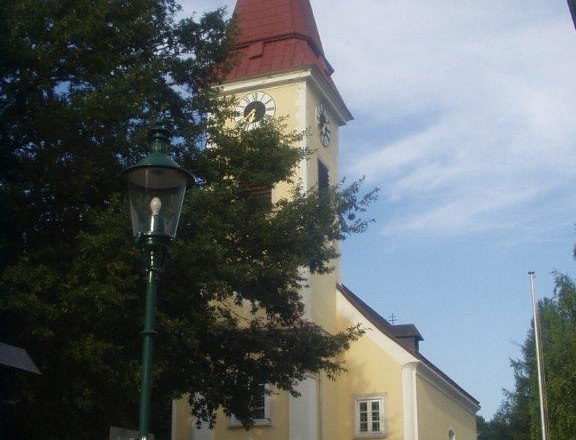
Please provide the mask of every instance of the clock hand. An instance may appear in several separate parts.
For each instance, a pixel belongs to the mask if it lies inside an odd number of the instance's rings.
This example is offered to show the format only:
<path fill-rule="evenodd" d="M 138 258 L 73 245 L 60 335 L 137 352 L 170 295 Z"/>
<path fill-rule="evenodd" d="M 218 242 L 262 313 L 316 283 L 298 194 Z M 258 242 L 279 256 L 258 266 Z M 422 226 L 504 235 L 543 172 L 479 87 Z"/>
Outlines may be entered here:
<path fill-rule="evenodd" d="M 245 114 L 245 119 L 248 123 L 252 123 L 254 121 L 256 114 L 256 109 L 252 109 L 246 116 Z"/>

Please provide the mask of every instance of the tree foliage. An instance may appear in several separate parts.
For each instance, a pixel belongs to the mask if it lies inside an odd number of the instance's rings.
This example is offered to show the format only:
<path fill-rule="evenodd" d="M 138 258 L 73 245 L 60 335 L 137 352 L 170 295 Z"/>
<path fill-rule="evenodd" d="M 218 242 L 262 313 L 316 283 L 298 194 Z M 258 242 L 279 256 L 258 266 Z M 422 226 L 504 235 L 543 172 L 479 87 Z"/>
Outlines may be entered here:
<path fill-rule="evenodd" d="M 158 438 L 165 438 L 171 398 L 189 394 L 195 415 L 210 421 L 219 407 L 251 426 L 250 401 L 258 384 L 264 381 L 291 392 L 307 372 L 324 371 L 333 376 L 342 369 L 337 357 L 360 332 L 356 327 L 332 336 L 303 320 L 300 290 L 304 283 L 301 267 L 320 273 L 330 271 L 330 260 L 337 256 L 333 243 L 368 226 L 360 216 L 375 193 L 359 196 L 358 184 L 322 191 L 306 191 L 293 181 L 293 195 L 270 206 L 252 195 L 245 184 L 273 185 L 290 180 L 299 161 L 311 153 L 293 147 L 303 134 L 285 132 L 280 120 L 250 131 L 225 124 L 230 115 L 226 101 L 217 97 L 211 87 L 227 69 L 233 29 L 220 10 L 196 19 L 173 20 L 177 7 L 173 0 L 13 0 L 0 3 L 0 243 L 0 340 L 27 348 L 43 376 L 20 375 L 10 397 L 16 425 L 11 438 L 106 438 L 108 426 L 136 427 L 144 279 L 129 229 L 127 205 L 119 176 L 122 168 L 139 160 L 146 152 L 145 129 L 159 120 L 176 134 L 174 157 L 196 176 L 197 184 L 188 194 L 172 258 L 160 287 L 153 395 L 153 426 Z M 247 316 L 237 313 L 240 304 L 251 306 Z"/>
<path fill-rule="evenodd" d="M 538 305 L 541 326 L 545 380 L 549 438 L 571 440 L 576 432 L 576 403 L 572 397 L 576 391 L 576 283 L 565 274 L 556 273 L 554 296 L 540 301 Z M 484 438 L 523 440 L 538 440 L 541 436 L 541 428 L 534 332 L 532 327 L 522 347 L 522 358 L 511 362 L 515 379 L 515 390 L 507 392 L 507 398 L 489 425 L 488 431 L 497 434 L 493 437 Z"/>
<path fill-rule="evenodd" d="M 567 275 L 556 273 L 555 284 L 554 300 L 544 304 L 542 317 L 545 330 L 543 343 L 545 348 L 544 355 L 547 379 L 548 412 L 550 421 L 550 436 L 554 438 L 563 439 L 573 438 L 576 431 L 576 403 L 573 399 L 565 397 L 575 395 L 576 389 L 576 284 Z"/>

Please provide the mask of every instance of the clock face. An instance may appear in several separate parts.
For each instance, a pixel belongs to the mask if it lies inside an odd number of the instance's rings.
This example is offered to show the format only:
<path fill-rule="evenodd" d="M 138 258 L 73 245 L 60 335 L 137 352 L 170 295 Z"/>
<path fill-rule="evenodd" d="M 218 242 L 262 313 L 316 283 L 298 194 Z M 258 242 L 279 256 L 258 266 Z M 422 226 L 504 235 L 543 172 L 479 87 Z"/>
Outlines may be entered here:
<path fill-rule="evenodd" d="M 236 109 L 237 115 L 236 120 L 238 124 L 244 124 L 246 129 L 251 129 L 257 126 L 263 119 L 270 119 L 274 117 L 276 109 L 275 102 L 271 96 L 264 92 L 257 91 L 246 94 L 239 102 Z"/>
<path fill-rule="evenodd" d="M 319 132 L 320 139 L 323 146 L 328 147 L 330 143 L 331 137 L 329 122 L 326 111 L 324 105 L 321 103 L 317 105 L 316 111 L 317 125 Z"/>

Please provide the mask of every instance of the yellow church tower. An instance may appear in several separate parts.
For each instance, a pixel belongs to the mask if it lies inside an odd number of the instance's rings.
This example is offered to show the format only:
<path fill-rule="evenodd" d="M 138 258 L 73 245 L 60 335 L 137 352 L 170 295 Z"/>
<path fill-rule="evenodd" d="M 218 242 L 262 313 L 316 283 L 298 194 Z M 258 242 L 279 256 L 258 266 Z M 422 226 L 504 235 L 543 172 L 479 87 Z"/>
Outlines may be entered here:
<path fill-rule="evenodd" d="M 346 370 L 333 382 L 322 374 L 308 376 L 298 387 L 300 397 L 296 398 L 284 392 L 263 393 L 261 400 L 255 403 L 255 427 L 246 432 L 237 421 L 220 414 L 213 430 L 204 425 L 198 430 L 185 400 L 174 402 L 172 440 L 331 440 L 374 439 L 407 440 L 476 440 L 475 415 L 479 408 L 478 402 L 421 354 L 418 347 L 422 337 L 414 325 L 393 325 L 380 316 L 350 290 L 341 283 L 339 261 L 335 261 L 333 273 L 322 275 L 305 274 L 308 286 L 302 293 L 306 320 L 316 323 L 329 333 L 335 333 L 360 323 L 367 333 L 342 356 Z M 265 118 L 283 118 L 289 131 L 308 132 L 301 142 L 313 154 L 300 164 L 296 178 L 305 189 L 336 184 L 340 179 L 338 169 L 339 129 L 353 118 L 331 78 L 333 70 L 326 59 L 309 0 L 237 0 L 235 11 L 239 32 L 234 52 L 238 62 L 222 84 L 222 93 L 236 97 L 238 121 L 248 129 Z M 289 187 L 280 185 L 272 189 L 272 202 L 289 196 Z"/>
<path fill-rule="evenodd" d="M 339 181 L 338 164 L 339 128 L 351 120 L 352 116 L 331 78 L 333 70 L 326 59 L 309 0 L 238 0 L 234 11 L 240 32 L 233 53 L 238 59 L 237 65 L 228 75 L 222 87 L 223 93 L 237 97 L 238 120 L 249 128 L 264 118 L 282 118 L 287 125 L 287 131 L 308 132 L 301 145 L 312 152 L 312 156 L 300 164 L 297 179 L 307 189 L 332 185 Z M 309 276 L 309 288 L 302 293 L 306 309 L 306 319 L 317 323 L 330 332 L 335 331 L 335 295 L 313 294 L 317 291 L 330 292 L 339 280 L 339 261 L 334 261 L 335 271 L 329 276 Z M 272 201 L 288 196 L 286 186 L 279 186 L 273 189 Z"/>

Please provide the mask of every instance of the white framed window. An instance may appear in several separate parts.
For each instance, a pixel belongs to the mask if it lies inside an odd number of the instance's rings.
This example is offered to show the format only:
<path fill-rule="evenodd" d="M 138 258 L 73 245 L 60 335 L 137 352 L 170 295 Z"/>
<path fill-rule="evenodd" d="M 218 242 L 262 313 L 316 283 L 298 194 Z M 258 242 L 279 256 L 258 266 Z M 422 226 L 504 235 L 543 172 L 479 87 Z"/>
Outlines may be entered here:
<path fill-rule="evenodd" d="M 267 394 L 268 385 L 262 384 L 258 386 L 260 389 L 258 395 L 254 396 L 251 403 L 252 415 L 253 413 L 254 426 L 261 426 L 270 425 L 272 421 L 271 416 L 271 396 Z M 241 422 L 233 415 L 230 418 L 230 427 L 238 427 L 242 426 Z"/>
<path fill-rule="evenodd" d="M 448 439 L 451 440 L 456 440 L 456 436 L 454 431 L 453 429 L 449 429 L 448 434 Z"/>
<path fill-rule="evenodd" d="M 358 437 L 382 437 L 386 435 L 386 407 L 387 403 L 386 395 L 370 395 L 357 397 L 354 402 L 355 418 L 355 435 Z"/>

